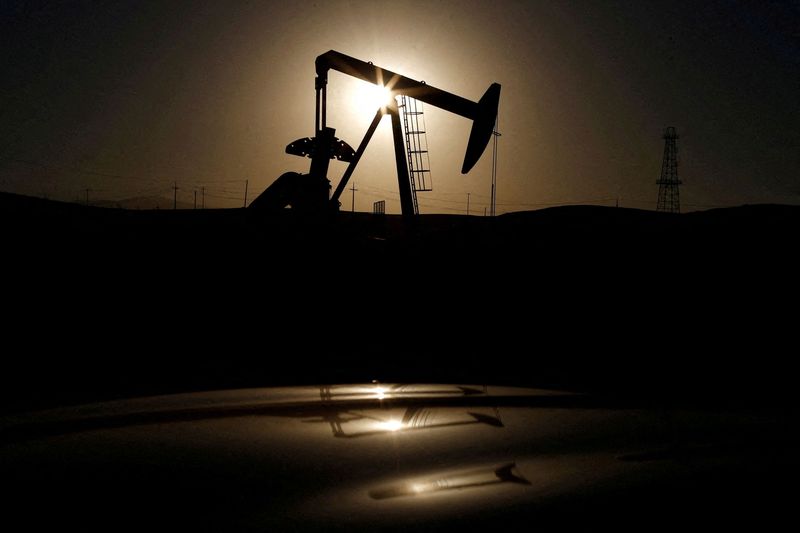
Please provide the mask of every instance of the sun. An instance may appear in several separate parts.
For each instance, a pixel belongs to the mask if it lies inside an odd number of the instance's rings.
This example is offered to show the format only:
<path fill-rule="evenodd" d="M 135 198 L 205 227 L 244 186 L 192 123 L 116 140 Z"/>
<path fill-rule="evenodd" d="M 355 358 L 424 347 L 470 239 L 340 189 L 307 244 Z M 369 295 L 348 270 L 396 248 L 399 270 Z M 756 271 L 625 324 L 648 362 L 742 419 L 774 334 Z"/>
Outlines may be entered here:
<path fill-rule="evenodd" d="M 391 90 L 385 86 L 372 84 L 364 82 L 358 84 L 358 90 L 354 91 L 354 104 L 361 113 L 372 115 L 380 108 L 385 107 L 391 103 L 394 97 Z"/>

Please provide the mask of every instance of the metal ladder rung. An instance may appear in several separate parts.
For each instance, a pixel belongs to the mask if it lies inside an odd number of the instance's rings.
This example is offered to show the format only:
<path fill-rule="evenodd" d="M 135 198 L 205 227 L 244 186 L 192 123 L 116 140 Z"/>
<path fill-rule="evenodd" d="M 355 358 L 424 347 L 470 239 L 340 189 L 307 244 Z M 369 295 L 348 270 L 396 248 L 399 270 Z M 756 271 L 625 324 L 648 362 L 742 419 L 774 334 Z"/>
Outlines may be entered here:
<path fill-rule="evenodd" d="M 417 168 L 431 165 L 428 159 L 429 150 L 428 150 L 423 112 L 422 103 L 402 94 L 398 107 L 402 108 L 403 131 L 405 136 L 406 151 L 412 197 L 414 213 L 419 214 L 419 206 L 417 200 L 417 191 L 432 191 L 431 171 L 429 168 Z M 424 147 L 426 149 L 411 149 Z"/>

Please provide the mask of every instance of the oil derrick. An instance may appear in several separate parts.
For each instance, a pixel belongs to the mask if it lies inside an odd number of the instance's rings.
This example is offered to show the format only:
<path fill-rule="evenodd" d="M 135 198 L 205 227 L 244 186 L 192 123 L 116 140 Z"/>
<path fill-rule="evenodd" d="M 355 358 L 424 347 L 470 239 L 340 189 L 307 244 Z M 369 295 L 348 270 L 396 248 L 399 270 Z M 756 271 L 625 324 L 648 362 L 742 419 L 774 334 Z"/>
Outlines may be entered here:
<path fill-rule="evenodd" d="M 677 165 L 677 142 L 678 136 L 674 127 L 666 128 L 663 136 L 665 143 L 661 174 L 660 179 L 656 182 L 659 186 L 659 191 L 657 205 L 657 211 L 672 213 L 680 213 L 679 185 L 682 183 L 678 178 Z"/>

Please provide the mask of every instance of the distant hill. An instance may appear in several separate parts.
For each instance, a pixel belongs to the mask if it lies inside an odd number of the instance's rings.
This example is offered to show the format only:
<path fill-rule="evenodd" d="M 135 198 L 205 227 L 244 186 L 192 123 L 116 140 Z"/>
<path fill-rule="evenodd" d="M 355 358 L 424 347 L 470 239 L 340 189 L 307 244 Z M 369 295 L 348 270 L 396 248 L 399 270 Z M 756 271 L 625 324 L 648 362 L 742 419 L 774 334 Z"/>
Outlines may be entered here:
<path fill-rule="evenodd" d="M 117 200 L 103 200 L 91 202 L 91 205 L 98 207 L 139 210 L 164 209 L 173 209 L 173 199 L 169 199 L 161 196 L 143 196 Z M 178 209 L 194 209 L 193 203 L 178 201 L 175 207 Z"/>
<path fill-rule="evenodd" d="M 38 211 L 45 209 L 56 211 L 86 207 L 82 202 L 65 202 L 4 192 L 0 192 L 0 208 L 6 212 L 17 212 L 22 213 L 30 211 Z M 94 207 L 110 209 L 146 210 L 173 210 L 173 199 L 159 196 L 142 196 L 118 200 L 104 200 L 90 201 L 90 207 Z M 176 207 L 180 210 L 190 210 L 194 208 L 193 203 L 178 200 Z"/>
<path fill-rule="evenodd" d="M 613 207 L 569 206 L 490 217 L 426 214 L 405 222 L 400 216 L 349 212 L 305 218 L 289 210 L 266 214 L 240 209 L 172 210 L 107 209 L 0 193 L 0 245 L 5 321 L 0 393 L 9 402 L 72 399 L 201 388 L 363 381 L 494 383 L 558 386 L 678 401 L 691 397 L 726 404 L 796 397 L 796 374 L 793 370 L 800 261 L 795 249 L 800 229 L 800 206 L 754 205 L 676 215 Z"/>
<path fill-rule="evenodd" d="M 84 207 L 76 203 L 58 201 L 4 192 L 0 192 L 0 216 L 19 215 L 26 215 L 47 212 L 51 213 L 80 211 Z"/>

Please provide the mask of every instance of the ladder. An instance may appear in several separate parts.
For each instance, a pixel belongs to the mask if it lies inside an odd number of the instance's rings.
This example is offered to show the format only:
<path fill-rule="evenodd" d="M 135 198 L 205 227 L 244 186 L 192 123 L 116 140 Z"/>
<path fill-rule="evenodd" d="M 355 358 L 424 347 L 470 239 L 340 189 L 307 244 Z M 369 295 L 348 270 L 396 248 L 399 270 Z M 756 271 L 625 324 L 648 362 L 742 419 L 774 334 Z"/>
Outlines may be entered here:
<path fill-rule="evenodd" d="M 428 148 L 423 111 L 423 103 L 401 94 L 400 108 L 402 109 L 404 130 L 413 204 L 415 214 L 419 213 L 417 198 L 417 191 L 433 191 Z"/>

